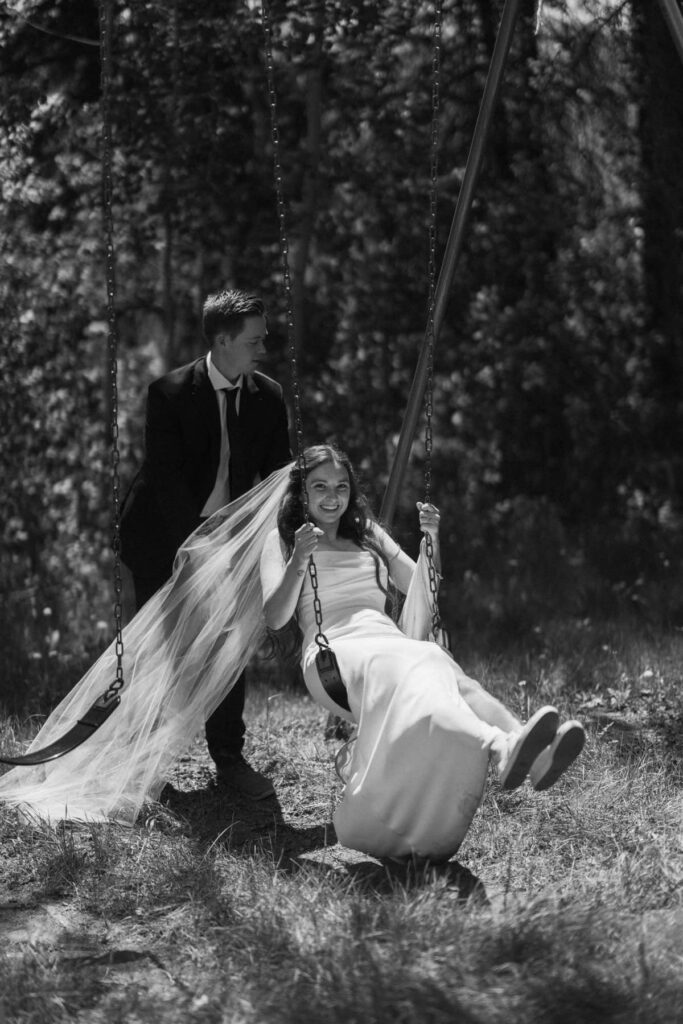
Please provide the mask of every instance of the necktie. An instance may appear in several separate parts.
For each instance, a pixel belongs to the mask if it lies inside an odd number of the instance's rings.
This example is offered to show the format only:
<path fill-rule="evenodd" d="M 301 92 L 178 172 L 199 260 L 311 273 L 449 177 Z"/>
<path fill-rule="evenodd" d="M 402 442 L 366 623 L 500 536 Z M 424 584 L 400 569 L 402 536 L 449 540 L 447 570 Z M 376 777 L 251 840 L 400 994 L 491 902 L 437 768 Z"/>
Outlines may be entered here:
<path fill-rule="evenodd" d="M 226 425 L 231 448 L 236 447 L 238 443 L 239 425 L 239 418 L 237 410 L 237 396 L 240 390 L 237 387 L 229 389 L 225 389 L 226 403 Z"/>
<path fill-rule="evenodd" d="M 228 435 L 230 452 L 229 465 L 229 483 L 231 499 L 234 497 L 234 485 L 233 480 L 234 470 L 239 456 L 240 444 L 239 417 L 237 409 L 237 397 L 240 390 L 236 387 L 229 389 L 225 389 L 226 405 L 226 426 Z"/>

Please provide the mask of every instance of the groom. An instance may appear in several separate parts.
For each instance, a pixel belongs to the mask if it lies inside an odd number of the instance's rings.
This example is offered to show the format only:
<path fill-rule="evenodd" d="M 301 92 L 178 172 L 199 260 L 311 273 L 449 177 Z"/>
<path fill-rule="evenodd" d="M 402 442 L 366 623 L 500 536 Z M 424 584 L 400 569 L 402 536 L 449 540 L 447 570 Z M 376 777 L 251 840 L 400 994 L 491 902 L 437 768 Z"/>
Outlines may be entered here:
<path fill-rule="evenodd" d="M 137 610 L 169 579 L 177 549 L 204 519 L 291 460 L 286 409 L 281 386 L 257 369 L 265 357 L 266 317 L 262 300 L 239 290 L 225 290 L 207 298 L 203 308 L 203 332 L 209 348 L 208 354 L 157 379 L 147 389 L 144 462 L 123 503 L 121 515 L 122 560 L 132 572 Z M 208 751 L 216 764 L 218 780 L 258 801 L 274 794 L 271 781 L 250 767 L 243 757 L 245 681 L 244 674 L 206 722 Z"/>

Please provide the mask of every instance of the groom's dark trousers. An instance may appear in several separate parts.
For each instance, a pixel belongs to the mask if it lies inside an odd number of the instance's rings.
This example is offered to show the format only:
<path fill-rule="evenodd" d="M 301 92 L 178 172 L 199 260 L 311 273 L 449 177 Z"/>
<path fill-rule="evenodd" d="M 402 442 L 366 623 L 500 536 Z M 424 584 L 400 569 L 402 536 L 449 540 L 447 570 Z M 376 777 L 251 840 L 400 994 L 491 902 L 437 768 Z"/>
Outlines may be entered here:
<path fill-rule="evenodd" d="M 208 376 L 206 361 L 205 356 L 151 383 L 147 393 L 144 462 L 124 500 L 121 515 L 122 559 L 133 575 L 137 610 L 170 578 L 176 551 L 202 520 L 202 511 L 216 481 L 221 447 L 220 416 L 216 394 Z M 241 392 L 238 430 L 230 433 L 230 483 L 232 500 L 240 496 L 291 459 L 286 409 L 280 384 L 258 372 L 246 376 Z M 215 761 L 240 755 L 243 743 L 244 723 L 245 680 L 243 675 L 206 722 L 206 735 L 209 752 Z"/>

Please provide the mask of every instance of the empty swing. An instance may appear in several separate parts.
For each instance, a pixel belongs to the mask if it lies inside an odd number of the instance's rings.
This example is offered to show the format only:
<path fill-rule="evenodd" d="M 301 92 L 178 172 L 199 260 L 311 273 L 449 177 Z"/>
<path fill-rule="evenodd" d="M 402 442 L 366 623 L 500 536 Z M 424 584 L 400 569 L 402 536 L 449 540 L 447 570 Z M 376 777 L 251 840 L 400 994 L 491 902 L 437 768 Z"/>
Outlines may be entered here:
<path fill-rule="evenodd" d="M 115 307 L 115 270 L 112 207 L 112 145 L 110 99 L 111 93 L 111 25 L 112 11 L 111 0 L 100 0 L 99 15 L 103 120 L 102 125 L 102 180 L 106 270 L 108 338 L 110 372 L 112 497 L 113 505 L 113 535 L 115 602 L 114 606 L 116 667 L 114 680 L 66 732 L 45 746 L 15 755 L 0 753 L 0 762 L 20 766 L 38 765 L 59 758 L 84 742 L 103 725 L 120 704 L 123 686 L 122 590 L 119 526 L 119 500 L 117 396 L 117 361 L 118 341 Z"/>

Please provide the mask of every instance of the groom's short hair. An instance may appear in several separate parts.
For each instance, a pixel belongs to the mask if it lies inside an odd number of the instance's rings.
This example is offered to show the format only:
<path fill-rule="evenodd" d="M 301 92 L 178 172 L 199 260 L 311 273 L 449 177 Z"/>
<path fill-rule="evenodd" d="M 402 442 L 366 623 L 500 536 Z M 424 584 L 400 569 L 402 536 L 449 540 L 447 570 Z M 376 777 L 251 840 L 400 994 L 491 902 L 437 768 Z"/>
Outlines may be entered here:
<path fill-rule="evenodd" d="M 240 331 L 246 318 L 259 315 L 265 316 L 265 309 L 263 301 L 259 297 L 237 289 L 226 289 L 208 296 L 204 302 L 202 320 L 203 333 L 209 345 L 213 344 L 217 335 L 223 333 L 234 335 Z"/>

